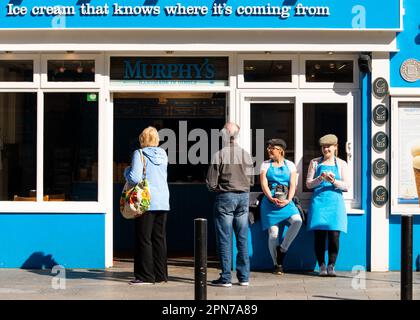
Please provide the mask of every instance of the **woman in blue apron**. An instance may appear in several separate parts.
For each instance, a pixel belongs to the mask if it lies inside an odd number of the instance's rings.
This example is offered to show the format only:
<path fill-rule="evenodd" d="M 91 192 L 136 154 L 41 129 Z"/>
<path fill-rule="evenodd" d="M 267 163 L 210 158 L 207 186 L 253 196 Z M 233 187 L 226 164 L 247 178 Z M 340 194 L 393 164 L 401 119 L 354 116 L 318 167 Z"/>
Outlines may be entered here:
<path fill-rule="evenodd" d="M 309 189 L 314 189 L 308 214 L 307 230 L 314 230 L 315 246 L 315 252 L 320 270 L 320 276 L 336 276 L 335 269 L 335 265 L 339 249 L 339 240 L 340 232 L 347 232 L 347 215 L 344 201 L 342 193 L 348 190 L 347 171 L 347 165 L 345 161 L 337 157 L 337 148 L 338 138 L 331 133 L 320 138 L 319 142 L 323 156 L 312 160 L 309 166 L 306 184 Z M 328 237 L 328 267 L 325 263 L 325 259 L 326 241 Z"/>
<path fill-rule="evenodd" d="M 262 226 L 263 230 L 268 230 L 268 247 L 273 261 L 275 274 L 283 274 L 283 259 L 290 245 L 297 235 L 302 224 L 302 220 L 300 216 L 299 212 L 292 199 L 295 195 L 297 170 L 293 162 L 284 159 L 286 144 L 283 139 L 269 139 L 267 149 L 270 159 L 262 164 L 260 172 L 261 187 L 264 193 L 260 209 Z M 285 220 L 289 221 L 289 225 L 286 235 L 280 246 L 278 245 L 279 241 L 279 224 Z"/>

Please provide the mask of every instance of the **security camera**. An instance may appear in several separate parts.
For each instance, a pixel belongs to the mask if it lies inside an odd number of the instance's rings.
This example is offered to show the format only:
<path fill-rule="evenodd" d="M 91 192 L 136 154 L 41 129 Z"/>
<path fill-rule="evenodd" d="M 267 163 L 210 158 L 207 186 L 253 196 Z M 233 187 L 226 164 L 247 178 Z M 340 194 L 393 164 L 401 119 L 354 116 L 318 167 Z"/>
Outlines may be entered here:
<path fill-rule="evenodd" d="M 366 73 L 370 73 L 372 70 L 371 56 L 370 53 L 361 53 L 359 56 L 358 63 L 360 72 Z"/>

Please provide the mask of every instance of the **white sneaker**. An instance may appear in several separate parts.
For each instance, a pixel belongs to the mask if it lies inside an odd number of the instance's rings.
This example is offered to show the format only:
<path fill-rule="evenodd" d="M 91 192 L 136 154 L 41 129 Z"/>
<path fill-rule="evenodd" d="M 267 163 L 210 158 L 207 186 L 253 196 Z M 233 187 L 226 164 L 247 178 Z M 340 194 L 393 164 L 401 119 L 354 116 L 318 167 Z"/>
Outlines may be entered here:
<path fill-rule="evenodd" d="M 240 282 L 238 283 L 240 287 L 241 286 L 249 286 L 249 282 L 247 281 L 243 281 L 245 282 Z"/>
<path fill-rule="evenodd" d="M 131 285 L 137 286 L 146 285 L 153 285 L 153 283 L 149 282 L 145 282 L 141 280 L 137 279 L 133 279 L 135 280 L 132 280 L 128 283 Z"/>
<path fill-rule="evenodd" d="M 322 264 L 320 267 L 319 276 L 320 276 L 324 277 L 328 275 L 327 270 L 327 266 L 326 268 L 325 264 Z"/>

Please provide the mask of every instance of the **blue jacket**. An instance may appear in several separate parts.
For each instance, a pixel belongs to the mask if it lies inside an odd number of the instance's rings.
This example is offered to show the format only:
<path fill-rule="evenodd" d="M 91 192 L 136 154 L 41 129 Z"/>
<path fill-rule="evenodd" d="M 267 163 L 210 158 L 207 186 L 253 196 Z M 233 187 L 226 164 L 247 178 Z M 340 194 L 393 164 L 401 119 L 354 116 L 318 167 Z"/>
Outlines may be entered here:
<path fill-rule="evenodd" d="M 167 176 L 168 158 L 166 153 L 161 147 L 147 147 L 142 149 L 142 150 L 146 164 L 146 177 L 149 183 L 151 202 L 150 211 L 157 210 L 163 210 L 167 211 L 170 210 L 169 201 L 169 192 L 167 180 Z M 124 172 L 124 175 L 128 183 L 132 185 L 136 184 L 142 180 L 143 174 L 143 164 L 141 160 L 140 152 L 137 149 L 133 154 L 131 166 L 127 167 Z"/>

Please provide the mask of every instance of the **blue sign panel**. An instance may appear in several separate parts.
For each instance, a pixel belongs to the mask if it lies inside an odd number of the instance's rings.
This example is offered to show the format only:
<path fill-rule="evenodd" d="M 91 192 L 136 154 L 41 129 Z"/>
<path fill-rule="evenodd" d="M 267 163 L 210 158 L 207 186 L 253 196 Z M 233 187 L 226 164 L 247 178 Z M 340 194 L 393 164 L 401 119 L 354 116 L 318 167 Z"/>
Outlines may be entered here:
<path fill-rule="evenodd" d="M 394 29 L 400 29 L 400 0 L 280 0 L 276 1 L 264 0 L 142 0 L 42 0 L 10 0 L 4 2 L 0 8 L 0 28 L 7 29 L 25 29 L 29 28 L 54 29 L 97 28 L 138 29 L 182 29 L 199 28 L 222 29 L 226 28 L 245 29 L 259 29 L 263 28 L 276 29 Z"/>

